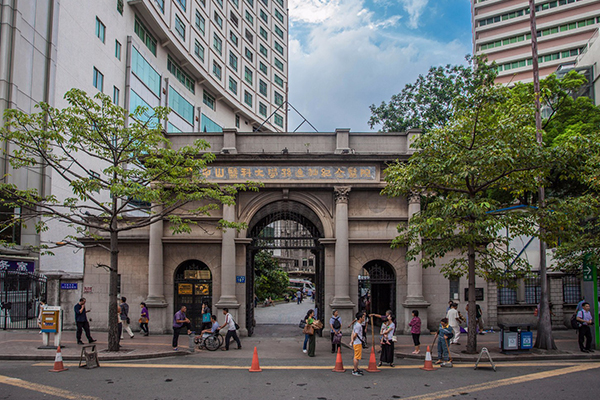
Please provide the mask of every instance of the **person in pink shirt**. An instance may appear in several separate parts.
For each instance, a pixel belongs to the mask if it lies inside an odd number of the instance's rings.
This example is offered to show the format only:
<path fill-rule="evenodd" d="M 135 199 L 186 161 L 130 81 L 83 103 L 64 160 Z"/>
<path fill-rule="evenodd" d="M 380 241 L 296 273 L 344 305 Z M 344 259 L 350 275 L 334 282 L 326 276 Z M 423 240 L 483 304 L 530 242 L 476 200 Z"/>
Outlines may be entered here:
<path fill-rule="evenodd" d="M 419 310 L 412 310 L 413 319 L 408 323 L 411 328 L 411 332 L 415 349 L 411 354 L 420 354 L 420 342 L 421 324 L 421 320 L 419 317 Z"/>

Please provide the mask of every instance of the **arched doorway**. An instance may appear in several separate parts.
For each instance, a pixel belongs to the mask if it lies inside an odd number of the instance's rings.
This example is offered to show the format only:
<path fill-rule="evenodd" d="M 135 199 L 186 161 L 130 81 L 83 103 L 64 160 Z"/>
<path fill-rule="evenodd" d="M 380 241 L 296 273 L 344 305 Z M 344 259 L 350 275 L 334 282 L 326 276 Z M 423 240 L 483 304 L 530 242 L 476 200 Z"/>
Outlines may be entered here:
<path fill-rule="evenodd" d="M 199 331 L 202 326 L 202 303 L 205 302 L 212 308 L 212 275 L 208 266 L 202 262 L 197 260 L 187 260 L 179 265 L 175 270 L 174 283 L 174 306 L 176 311 L 185 305 L 187 308 L 186 316 L 190 319 L 191 325 L 193 330 Z"/>
<path fill-rule="evenodd" d="M 247 259 L 246 288 L 246 325 L 249 337 L 254 333 L 255 319 L 255 286 L 256 282 L 255 265 L 255 258 L 258 253 L 265 250 L 270 252 L 290 278 L 304 278 L 314 283 L 315 291 L 315 306 L 321 316 L 324 311 L 324 254 L 323 247 L 317 240 L 322 237 L 323 228 L 320 220 L 316 214 L 304 204 L 292 201 L 279 201 L 267 205 L 254 215 L 249 225 L 248 237 L 252 240 L 246 251 Z"/>
<path fill-rule="evenodd" d="M 379 260 L 373 260 L 364 265 L 358 277 L 359 310 L 369 313 L 383 314 L 388 310 L 392 310 L 393 315 L 396 315 L 396 278 L 394 269 L 389 263 Z"/>

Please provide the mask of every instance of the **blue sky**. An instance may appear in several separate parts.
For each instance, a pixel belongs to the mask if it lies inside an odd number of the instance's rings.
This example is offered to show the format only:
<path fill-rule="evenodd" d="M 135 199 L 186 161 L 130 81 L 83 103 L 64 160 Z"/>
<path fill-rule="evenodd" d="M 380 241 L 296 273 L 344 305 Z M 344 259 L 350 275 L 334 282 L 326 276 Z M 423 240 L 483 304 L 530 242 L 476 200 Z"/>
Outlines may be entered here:
<path fill-rule="evenodd" d="M 338 128 L 349 128 L 355 132 L 371 131 L 368 125 L 370 114 L 369 105 L 389 101 L 392 95 L 401 91 L 405 84 L 414 82 L 419 74 L 426 74 L 430 66 L 464 63 L 464 55 L 472 53 L 470 0 L 289 0 L 289 102 L 321 132 L 331 132 Z M 292 131 L 302 122 L 302 118 L 290 109 L 288 130 Z M 313 131 L 309 125 L 305 124 L 298 131 Z"/>

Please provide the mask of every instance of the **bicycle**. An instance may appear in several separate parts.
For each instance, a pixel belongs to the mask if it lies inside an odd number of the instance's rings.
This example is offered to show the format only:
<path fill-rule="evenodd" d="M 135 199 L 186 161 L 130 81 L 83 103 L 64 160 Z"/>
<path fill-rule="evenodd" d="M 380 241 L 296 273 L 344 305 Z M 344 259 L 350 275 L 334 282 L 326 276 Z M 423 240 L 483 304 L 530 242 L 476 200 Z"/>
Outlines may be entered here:
<path fill-rule="evenodd" d="M 200 349 L 204 348 L 210 351 L 215 351 L 223 345 L 224 341 L 223 336 L 219 333 L 211 333 L 204 337 L 204 335 L 195 337 L 194 342 L 198 347 Z"/>

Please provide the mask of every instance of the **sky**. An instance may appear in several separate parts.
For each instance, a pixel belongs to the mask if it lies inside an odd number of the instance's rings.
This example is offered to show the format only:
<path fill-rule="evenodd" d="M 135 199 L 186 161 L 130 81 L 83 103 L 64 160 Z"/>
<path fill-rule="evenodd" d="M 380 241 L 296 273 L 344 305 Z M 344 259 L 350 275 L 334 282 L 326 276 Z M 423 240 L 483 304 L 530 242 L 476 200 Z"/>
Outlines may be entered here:
<path fill-rule="evenodd" d="M 378 131 L 379 127 L 369 128 L 370 105 L 389 101 L 392 95 L 400 92 L 405 84 L 414 82 L 420 73 L 425 75 L 431 66 L 465 63 L 465 55 L 472 53 L 470 0 L 289 0 L 289 103 L 320 132 L 333 132 L 337 128 L 349 128 L 354 132 Z M 294 131 L 304 120 L 290 106 L 288 131 Z M 312 127 L 305 122 L 297 132 L 313 132 Z"/>

